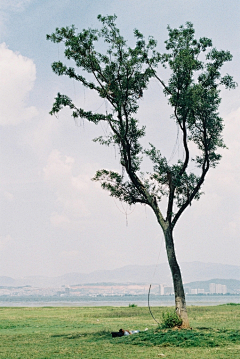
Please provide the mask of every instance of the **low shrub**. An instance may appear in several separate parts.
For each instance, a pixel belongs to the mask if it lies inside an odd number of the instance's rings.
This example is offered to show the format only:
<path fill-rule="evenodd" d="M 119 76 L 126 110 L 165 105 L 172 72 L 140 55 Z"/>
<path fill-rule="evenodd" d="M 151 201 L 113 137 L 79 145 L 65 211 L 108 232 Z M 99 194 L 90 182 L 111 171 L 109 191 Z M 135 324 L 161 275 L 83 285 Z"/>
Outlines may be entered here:
<path fill-rule="evenodd" d="M 177 315 L 175 311 L 167 311 L 162 313 L 162 319 L 161 328 L 169 328 L 180 327 L 182 323 L 182 319 L 180 319 Z"/>

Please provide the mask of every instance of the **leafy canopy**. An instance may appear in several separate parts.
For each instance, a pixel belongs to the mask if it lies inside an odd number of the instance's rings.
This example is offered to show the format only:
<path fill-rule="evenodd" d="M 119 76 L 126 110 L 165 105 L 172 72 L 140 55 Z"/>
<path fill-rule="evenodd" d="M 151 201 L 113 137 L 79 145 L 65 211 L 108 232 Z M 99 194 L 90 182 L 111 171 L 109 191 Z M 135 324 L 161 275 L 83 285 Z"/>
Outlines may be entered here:
<path fill-rule="evenodd" d="M 235 88 L 236 84 L 230 75 L 221 76 L 220 70 L 224 63 L 233 59 L 229 51 L 219 51 L 212 46 L 212 41 L 206 37 L 195 39 L 193 25 L 189 22 L 177 29 L 168 28 L 169 37 L 165 43 L 167 52 L 162 54 L 156 51 L 157 42 L 152 36 L 147 39 L 137 30 L 133 30 L 136 41 L 135 47 L 129 47 L 116 26 L 116 16 L 102 16 L 97 16 L 102 25 L 101 29 L 85 29 L 78 34 L 74 26 L 58 29 L 46 38 L 56 43 L 63 42 L 65 46 L 65 58 L 75 61 L 75 67 L 68 67 L 60 61 L 52 63 L 52 70 L 59 76 L 64 75 L 81 82 L 86 87 L 96 92 L 111 104 L 111 112 L 106 114 L 94 113 L 77 107 L 68 96 L 58 93 L 50 113 L 55 115 L 65 106 L 71 108 L 73 118 L 84 118 L 97 125 L 101 120 L 109 125 L 110 131 L 108 136 L 101 136 L 94 140 L 103 145 L 118 145 L 121 164 L 126 171 L 128 179 L 122 174 L 108 170 L 98 170 L 94 178 L 95 181 L 100 181 L 103 188 L 109 191 L 110 195 L 130 204 L 140 203 L 149 205 L 154 211 L 162 226 L 167 223 L 173 228 L 181 214 L 193 199 L 199 199 L 201 186 L 210 167 L 216 167 L 221 157 L 217 150 L 225 147 L 222 136 L 223 120 L 219 116 L 218 109 L 220 102 L 220 86 L 230 89 Z M 145 127 L 140 127 L 136 116 L 139 106 L 139 100 L 147 89 L 149 82 L 154 77 L 159 81 L 173 111 L 172 117 L 180 129 L 185 157 L 183 161 L 179 160 L 172 166 L 156 147 L 151 143 L 149 149 L 144 149 L 141 144 L 141 139 L 145 134 Z M 149 157 L 153 165 L 153 173 L 141 173 L 141 164 L 145 156 Z M 157 71 L 159 66 L 163 69 L 170 69 L 170 75 L 167 84 L 162 80 Z M 167 214 L 164 218 L 159 208 L 159 203 L 164 195 L 168 200 Z M 199 170 L 198 175 L 188 170 L 190 162 L 194 161 Z M 106 51 L 102 53 L 96 50 L 97 45 L 102 39 L 105 43 Z M 189 145 L 192 141 L 198 149 L 198 156 L 191 155 Z M 77 73 L 77 69 L 92 75 L 92 80 L 87 76 Z"/>

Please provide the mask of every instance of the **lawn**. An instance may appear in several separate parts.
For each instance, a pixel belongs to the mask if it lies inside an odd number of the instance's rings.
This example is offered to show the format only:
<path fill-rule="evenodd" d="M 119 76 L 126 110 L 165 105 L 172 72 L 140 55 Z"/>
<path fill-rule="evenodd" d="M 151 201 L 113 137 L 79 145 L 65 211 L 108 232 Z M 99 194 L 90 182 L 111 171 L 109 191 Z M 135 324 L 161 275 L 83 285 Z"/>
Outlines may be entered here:
<path fill-rule="evenodd" d="M 15 358 L 23 359 L 32 358 L 57 358 L 122 359 L 163 358 L 212 359 L 240 358 L 240 305 L 222 305 L 214 307 L 189 307 L 188 311 L 192 328 L 191 330 L 160 330 L 149 314 L 148 308 L 138 307 L 65 307 L 23 308 L 0 308 L 0 358 L 10 359 Z M 143 330 L 147 327 L 149 331 L 120 338 L 111 338 L 111 331 L 117 331 L 121 328 Z M 152 310 L 156 318 L 161 319 L 161 313 L 167 309 L 153 306 Z"/>

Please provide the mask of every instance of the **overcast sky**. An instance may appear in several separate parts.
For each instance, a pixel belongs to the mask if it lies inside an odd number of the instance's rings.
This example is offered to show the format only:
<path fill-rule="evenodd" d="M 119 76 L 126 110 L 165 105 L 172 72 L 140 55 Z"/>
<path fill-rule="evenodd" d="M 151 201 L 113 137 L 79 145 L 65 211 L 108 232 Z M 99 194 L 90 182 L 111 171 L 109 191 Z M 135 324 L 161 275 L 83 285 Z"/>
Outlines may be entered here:
<path fill-rule="evenodd" d="M 240 51 L 240 2 L 236 0 L 138 0 L 0 0 L 0 96 L 1 166 L 0 186 L 1 210 L 0 243 L 0 275 L 16 277 L 30 275 L 42 275 L 55 276 L 70 272 L 88 272 L 100 269 L 112 269 L 131 264 L 154 264 L 167 261 L 161 231 L 151 210 L 139 205 L 131 208 L 116 201 L 91 180 L 97 169 L 106 168 L 121 171 L 118 154 L 111 148 L 105 148 L 92 142 L 92 138 L 104 134 L 105 128 L 81 121 L 76 125 L 69 112 L 65 110 L 56 118 L 48 114 L 57 91 L 65 93 L 86 109 L 105 111 L 106 104 L 70 80 L 52 74 L 51 63 L 56 60 L 64 60 L 62 46 L 46 41 L 46 34 L 51 33 L 58 27 L 74 24 L 80 31 L 85 27 L 98 27 L 97 14 L 114 14 L 118 15 L 117 24 L 126 38 L 133 44 L 132 29 L 137 28 L 147 36 L 152 34 L 158 41 L 158 50 L 164 51 L 164 42 L 167 38 L 166 26 L 177 27 L 189 20 L 194 23 L 197 37 L 209 37 L 218 49 L 230 50 L 233 55 L 233 61 L 224 66 L 223 71 L 231 74 L 240 85 Z M 178 262 L 197 261 L 239 265 L 240 249 L 240 86 L 232 92 L 223 90 L 220 112 L 225 121 L 224 138 L 229 150 L 224 150 L 221 164 L 208 175 L 203 189 L 205 194 L 199 202 L 193 203 L 180 219 L 174 233 Z M 156 144 L 169 159 L 177 139 L 177 130 L 170 118 L 171 113 L 158 82 L 152 81 L 148 92 L 140 104 L 139 121 L 147 126 L 147 140 Z M 174 154 L 181 157 L 182 152 L 177 143 Z M 167 74 L 161 73 L 162 78 L 167 79 Z"/>

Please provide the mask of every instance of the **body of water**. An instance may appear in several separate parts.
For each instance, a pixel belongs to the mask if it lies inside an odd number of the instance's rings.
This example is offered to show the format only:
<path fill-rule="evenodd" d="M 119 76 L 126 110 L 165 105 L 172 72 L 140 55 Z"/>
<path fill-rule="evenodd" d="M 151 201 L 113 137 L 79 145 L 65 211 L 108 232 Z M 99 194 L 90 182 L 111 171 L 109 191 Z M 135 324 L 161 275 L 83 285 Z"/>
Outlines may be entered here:
<path fill-rule="evenodd" d="M 4 296 L 0 297 L 0 307 L 29 307 L 58 306 L 127 306 L 130 304 L 135 304 L 139 306 L 148 306 L 148 299 L 147 295 L 138 295 L 134 296 L 105 296 L 107 297 L 100 296 L 92 297 L 88 296 L 82 297 L 67 296 L 63 297 L 25 297 Z M 231 303 L 240 304 L 240 295 L 187 295 L 186 300 L 188 306 L 207 306 Z M 164 296 L 150 295 L 150 306 L 174 306 L 174 295 Z"/>

